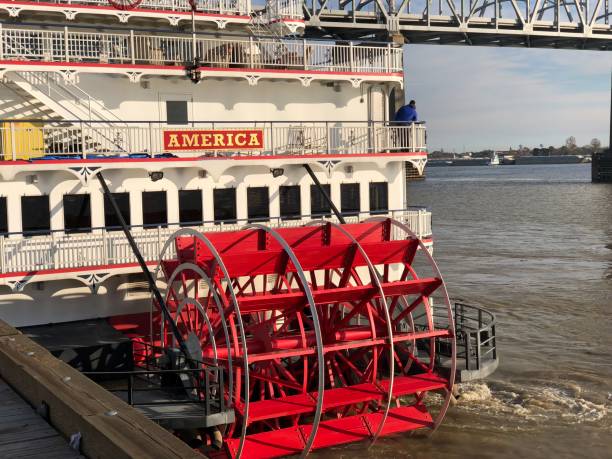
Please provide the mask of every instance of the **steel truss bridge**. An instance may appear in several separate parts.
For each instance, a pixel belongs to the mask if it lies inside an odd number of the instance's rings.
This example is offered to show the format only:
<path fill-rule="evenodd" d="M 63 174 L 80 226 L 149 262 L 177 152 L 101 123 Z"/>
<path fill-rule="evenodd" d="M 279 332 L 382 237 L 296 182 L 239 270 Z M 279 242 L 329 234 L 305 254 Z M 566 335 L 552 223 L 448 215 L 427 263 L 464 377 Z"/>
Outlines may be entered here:
<path fill-rule="evenodd" d="M 578 49 L 609 50 L 612 44 L 612 33 L 610 22 L 612 0 L 305 0 L 304 11 L 308 35 L 334 37 L 340 39 L 392 36 L 399 41 L 410 43 L 429 43 Z"/>

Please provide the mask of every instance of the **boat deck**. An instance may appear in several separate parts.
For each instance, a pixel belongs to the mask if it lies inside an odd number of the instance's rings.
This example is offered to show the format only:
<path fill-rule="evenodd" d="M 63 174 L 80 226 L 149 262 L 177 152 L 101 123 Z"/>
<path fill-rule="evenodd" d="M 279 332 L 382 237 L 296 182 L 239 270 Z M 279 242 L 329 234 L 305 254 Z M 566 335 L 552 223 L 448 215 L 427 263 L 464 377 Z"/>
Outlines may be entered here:
<path fill-rule="evenodd" d="M 83 458 L 80 454 L 70 448 L 67 441 L 41 417 L 5 382 L 0 378 L 0 458 L 15 458 L 20 457 L 54 459 Z"/>

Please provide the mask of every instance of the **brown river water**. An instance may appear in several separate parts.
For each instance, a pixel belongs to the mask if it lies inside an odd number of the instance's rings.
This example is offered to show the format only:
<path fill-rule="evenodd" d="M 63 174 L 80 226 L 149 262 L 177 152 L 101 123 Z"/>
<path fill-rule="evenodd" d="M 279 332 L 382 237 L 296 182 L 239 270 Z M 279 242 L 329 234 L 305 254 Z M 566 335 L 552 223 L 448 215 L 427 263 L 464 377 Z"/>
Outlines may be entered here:
<path fill-rule="evenodd" d="M 358 444 L 335 448 L 312 455 L 327 458 L 556 458 L 612 458 L 612 184 L 590 184 L 590 165 L 561 165 L 427 168 L 427 180 L 408 183 L 409 205 L 424 205 L 432 210 L 435 242 L 434 254 L 451 296 L 484 306 L 497 314 L 500 367 L 489 379 L 460 385 L 462 395 L 458 405 L 450 409 L 441 427 L 429 438 L 407 435 L 381 439 L 373 446 Z"/>

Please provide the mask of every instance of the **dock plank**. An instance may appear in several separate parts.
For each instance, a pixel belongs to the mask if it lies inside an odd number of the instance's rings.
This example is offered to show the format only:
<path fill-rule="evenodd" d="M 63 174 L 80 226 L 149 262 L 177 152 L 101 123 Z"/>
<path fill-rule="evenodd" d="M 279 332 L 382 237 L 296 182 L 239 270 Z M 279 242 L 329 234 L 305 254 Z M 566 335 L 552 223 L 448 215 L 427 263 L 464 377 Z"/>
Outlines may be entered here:
<path fill-rule="evenodd" d="M 0 379 L 0 458 L 29 458 L 62 459 L 83 458 L 80 454 L 69 447 L 67 441 L 28 405 L 24 400 L 19 397 L 6 382 Z"/>

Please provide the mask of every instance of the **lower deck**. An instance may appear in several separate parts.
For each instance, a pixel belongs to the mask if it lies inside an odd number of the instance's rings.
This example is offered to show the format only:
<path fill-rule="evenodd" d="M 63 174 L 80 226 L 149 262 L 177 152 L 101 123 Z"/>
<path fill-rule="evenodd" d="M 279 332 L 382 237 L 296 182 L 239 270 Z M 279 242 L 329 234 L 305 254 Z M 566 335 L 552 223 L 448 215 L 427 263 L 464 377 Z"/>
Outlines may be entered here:
<path fill-rule="evenodd" d="M 27 457 L 29 458 L 62 459 L 79 458 L 83 457 L 76 451 L 71 449 L 67 441 L 52 427 L 0 377 L 0 457 L 7 458 Z"/>

